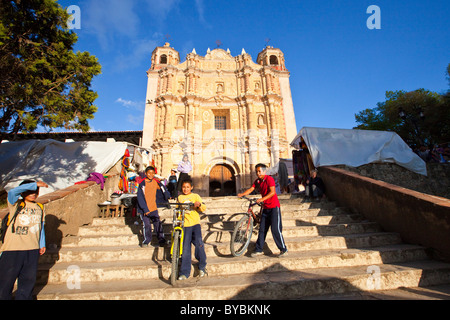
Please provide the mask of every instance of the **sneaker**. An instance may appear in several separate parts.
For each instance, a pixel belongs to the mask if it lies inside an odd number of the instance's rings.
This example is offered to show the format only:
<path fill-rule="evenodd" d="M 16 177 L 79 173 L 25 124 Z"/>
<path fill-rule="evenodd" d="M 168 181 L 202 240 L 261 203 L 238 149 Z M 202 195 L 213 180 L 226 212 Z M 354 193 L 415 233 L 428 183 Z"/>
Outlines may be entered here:
<path fill-rule="evenodd" d="M 178 278 L 178 280 L 181 280 L 179 281 L 184 280 L 185 280 L 188 278 L 184 275 L 180 275 Z"/>
<path fill-rule="evenodd" d="M 263 255 L 263 252 L 254 252 L 251 254 L 251 257 L 254 257 L 252 258 L 257 257 Z"/>
<path fill-rule="evenodd" d="M 280 257 L 278 258 L 284 257 L 288 255 L 288 251 L 287 250 L 282 252 L 281 252 L 278 257 Z"/>
<path fill-rule="evenodd" d="M 143 243 L 139 246 L 142 248 L 148 248 L 149 246 L 149 244 Z"/>
<path fill-rule="evenodd" d="M 203 270 L 199 270 L 199 275 L 200 279 L 202 277 L 208 276 L 208 274 L 206 270 L 207 269 Z"/>

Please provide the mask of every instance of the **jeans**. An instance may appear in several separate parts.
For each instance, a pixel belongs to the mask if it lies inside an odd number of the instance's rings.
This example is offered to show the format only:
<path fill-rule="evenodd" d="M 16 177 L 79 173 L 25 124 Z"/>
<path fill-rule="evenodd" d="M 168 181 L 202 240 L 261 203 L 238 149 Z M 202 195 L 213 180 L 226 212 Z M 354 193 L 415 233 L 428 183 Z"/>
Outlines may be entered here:
<path fill-rule="evenodd" d="M 0 258 L 0 300 L 12 300 L 12 293 L 15 281 L 18 279 L 18 285 L 15 297 L 16 300 L 32 300 L 32 295 L 36 280 L 39 256 L 40 256 L 38 248 L 37 250 L 17 251 L 5 251 L 1 253 Z"/>
<path fill-rule="evenodd" d="M 272 235 L 275 242 L 279 250 L 282 252 L 288 251 L 287 250 L 282 233 L 282 229 L 281 212 L 279 207 L 268 209 L 263 209 L 262 214 L 258 237 L 255 248 L 255 252 L 262 252 L 265 241 L 269 228 L 271 228 Z"/>
<path fill-rule="evenodd" d="M 206 255 L 201 233 L 201 228 L 200 224 L 198 224 L 193 226 L 184 228 L 184 235 L 183 250 L 181 262 L 180 272 L 180 276 L 183 275 L 188 278 L 190 274 L 191 270 L 191 245 L 193 244 L 195 248 L 194 256 L 199 262 L 199 270 L 204 270 L 206 266 Z"/>
<path fill-rule="evenodd" d="M 152 223 L 153 225 L 154 231 L 156 234 L 159 242 L 161 243 L 165 242 L 165 240 L 161 221 L 157 210 L 152 212 L 147 215 L 141 214 L 141 219 L 143 222 L 143 233 L 144 237 L 143 244 L 148 244 L 151 242 L 152 238 Z"/>

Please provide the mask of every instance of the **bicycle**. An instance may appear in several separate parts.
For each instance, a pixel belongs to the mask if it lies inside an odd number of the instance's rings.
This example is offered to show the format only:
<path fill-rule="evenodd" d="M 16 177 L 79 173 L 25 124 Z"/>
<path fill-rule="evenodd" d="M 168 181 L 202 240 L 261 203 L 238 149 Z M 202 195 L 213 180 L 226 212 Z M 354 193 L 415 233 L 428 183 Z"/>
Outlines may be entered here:
<path fill-rule="evenodd" d="M 171 266 L 172 272 L 170 278 L 170 282 L 173 286 L 178 278 L 179 264 L 180 258 L 182 257 L 183 251 L 184 229 L 185 216 L 185 212 L 194 209 L 194 203 L 168 203 L 164 205 L 166 205 L 168 209 L 172 206 L 175 206 L 173 213 L 173 229 L 171 237 L 171 248 L 170 252 L 171 256 Z"/>
<path fill-rule="evenodd" d="M 236 225 L 231 236 L 230 247 L 231 254 L 235 257 L 241 256 L 245 251 L 249 245 L 253 233 L 253 229 L 260 223 L 261 219 L 262 204 L 256 202 L 256 199 L 250 199 L 244 196 L 245 197 L 241 197 L 249 201 L 248 209 L 244 216 L 242 217 Z M 260 206 L 260 211 L 256 213 L 253 211 L 253 207 L 256 205 Z"/>

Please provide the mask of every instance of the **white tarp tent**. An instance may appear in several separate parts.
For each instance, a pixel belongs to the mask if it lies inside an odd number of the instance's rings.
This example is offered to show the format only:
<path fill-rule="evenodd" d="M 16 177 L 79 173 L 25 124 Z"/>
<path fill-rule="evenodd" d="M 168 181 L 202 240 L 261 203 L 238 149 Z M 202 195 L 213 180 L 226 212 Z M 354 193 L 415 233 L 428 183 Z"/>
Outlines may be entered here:
<path fill-rule="evenodd" d="M 315 167 L 331 165 L 347 165 L 353 167 L 357 167 L 366 164 L 376 162 L 388 162 L 397 164 L 412 171 L 427 176 L 426 163 L 416 154 L 411 149 L 395 132 L 367 130 L 340 129 L 303 127 L 290 145 L 299 150 L 302 136 L 306 144 L 310 153 Z"/>
<path fill-rule="evenodd" d="M 117 163 L 123 156 L 127 147 L 127 142 L 97 142 L 91 141 L 66 143 L 53 140 L 29 140 L 25 141 L 9 142 L 0 144 L 0 190 L 4 190 L 8 191 L 20 184 L 20 182 L 26 179 L 40 180 L 46 182 L 50 188 L 41 188 L 40 195 L 43 195 L 58 190 L 66 188 L 77 182 L 86 180 L 91 172 L 105 173 Z"/>

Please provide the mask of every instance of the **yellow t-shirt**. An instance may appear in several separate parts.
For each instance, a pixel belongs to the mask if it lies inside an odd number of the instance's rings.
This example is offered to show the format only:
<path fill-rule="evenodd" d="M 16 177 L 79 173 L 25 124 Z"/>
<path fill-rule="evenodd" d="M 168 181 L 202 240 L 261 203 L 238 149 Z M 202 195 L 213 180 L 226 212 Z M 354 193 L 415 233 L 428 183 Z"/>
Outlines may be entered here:
<path fill-rule="evenodd" d="M 200 219 L 199 212 L 203 212 L 206 210 L 206 206 L 202 203 L 202 199 L 201 198 L 198 194 L 194 193 L 191 193 L 187 195 L 181 194 L 178 197 L 178 202 L 183 203 L 193 203 L 197 202 L 197 201 L 201 203 L 201 206 L 195 210 L 187 211 L 186 210 L 185 217 L 185 227 L 190 227 L 195 225 L 200 224 Z"/>

